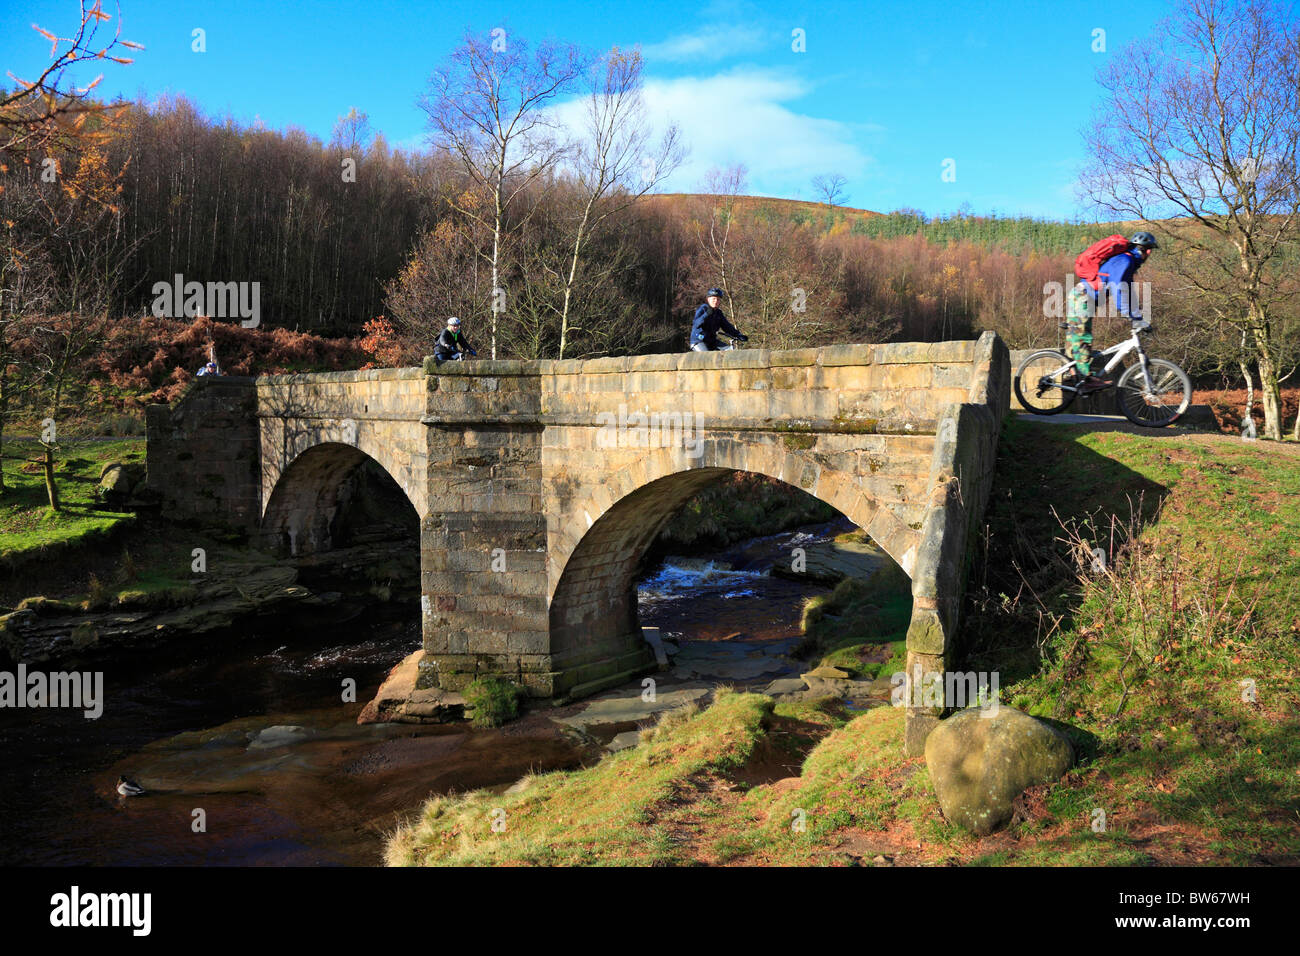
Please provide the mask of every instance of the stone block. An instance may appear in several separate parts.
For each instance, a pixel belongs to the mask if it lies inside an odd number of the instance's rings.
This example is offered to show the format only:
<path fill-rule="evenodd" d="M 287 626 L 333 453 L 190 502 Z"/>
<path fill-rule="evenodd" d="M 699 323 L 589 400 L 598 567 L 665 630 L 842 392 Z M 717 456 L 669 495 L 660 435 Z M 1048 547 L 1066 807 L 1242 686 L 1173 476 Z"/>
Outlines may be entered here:
<path fill-rule="evenodd" d="M 875 356 L 873 350 L 879 347 L 870 345 L 834 345 L 822 347 L 819 351 L 818 364 L 828 367 L 836 366 L 871 365 Z"/>

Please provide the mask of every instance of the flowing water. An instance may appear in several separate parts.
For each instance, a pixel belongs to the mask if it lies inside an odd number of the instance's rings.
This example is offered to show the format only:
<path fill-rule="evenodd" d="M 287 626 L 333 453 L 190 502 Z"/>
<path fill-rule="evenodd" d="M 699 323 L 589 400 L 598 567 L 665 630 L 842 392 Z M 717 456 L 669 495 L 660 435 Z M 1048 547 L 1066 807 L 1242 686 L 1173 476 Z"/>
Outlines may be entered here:
<path fill-rule="evenodd" d="M 99 719 L 86 720 L 78 709 L 0 709 L 0 865 L 260 864 L 371 865 L 381 862 L 383 833 L 430 795 L 487 787 L 503 789 L 527 772 L 576 767 L 599 756 L 599 747 L 555 721 L 543 707 L 498 730 L 476 730 L 465 725 L 356 725 L 356 716 L 392 666 L 419 645 L 418 624 L 413 615 L 389 614 L 330 628 L 262 624 L 259 630 L 175 641 L 163 649 L 115 657 L 83 668 L 104 671 L 105 706 Z M 834 523 L 749 541 L 722 554 L 666 560 L 638 582 L 642 623 L 683 641 L 683 657 L 692 644 L 722 641 L 787 648 L 795 642 L 803 599 L 825 589 L 769 573 L 799 545 L 827 539 L 849 526 Z M 146 796 L 123 799 L 114 790 L 120 774 L 148 788 Z M 344 701 L 346 681 L 355 681 L 355 699 Z"/>

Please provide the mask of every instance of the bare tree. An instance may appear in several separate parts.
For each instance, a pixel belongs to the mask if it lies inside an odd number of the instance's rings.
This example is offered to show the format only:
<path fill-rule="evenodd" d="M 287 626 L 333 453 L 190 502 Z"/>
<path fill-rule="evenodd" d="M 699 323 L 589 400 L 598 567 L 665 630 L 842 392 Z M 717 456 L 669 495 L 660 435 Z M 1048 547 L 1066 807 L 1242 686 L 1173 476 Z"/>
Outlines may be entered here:
<path fill-rule="evenodd" d="M 56 147 L 67 150 L 90 134 L 84 127 L 87 116 L 104 111 L 105 107 L 91 98 L 91 94 L 102 78 L 102 74 L 83 87 L 76 86 L 68 74 L 74 64 L 110 62 L 126 65 L 133 59 L 117 55 L 118 47 L 134 50 L 144 49 L 140 45 L 120 38 L 120 21 L 111 37 L 103 37 L 104 25 L 113 18 L 102 10 L 101 0 L 88 4 L 83 0 L 77 28 L 65 38 L 33 24 L 33 29 L 51 44 L 50 61 L 33 81 L 9 75 L 16 85 L 11 91 L 0 90 L 0 150 L 8 163 L 20 156 L 47 155 Z"/>
<path fill-rule="evenodd" d="M 519 218 L 510 217 L 519 198 L 537 194 L 530 188 L 544 181 L 566 149 L 556 135 L 556 124 L 545 108 L 558 96 L 570 90 L 586 66 L 581 51 L 571 44 L 543 43 L 530 52 L 526 43 L 498 29 L 490 37 L 466 31 L 464 43 L 430 79 L 431 91 L 421 97 L 420 106 L 428 116 L 436 144 L 456 156 L 473 184 L 491 200 L 484 205 L 458 204 L 459 213 L 489 225 L 492 231 L 491 272 L 492 287 L 491 356 L 496 357 L 498 319 L 503 310 L 502 261 L 507 228 L 519 226 Z"/>
<path fill-rule="evenodd" d="M 747 184 L 747 168 L 738 164 L 723 169 L 715 168 L 709 171 L 703 185 L 704 196 L 701 200 L 705 205 L 693 223 L 698 253 L 715 272 L 727 299 L 727 313 L 734 323 L 741 319 L 736 313 L 729 268 L 731 264 L 731 235 L 736 219 L 736 205 Z M 703 290 L 696 289 L 693 294 L 702 294 Z"/>
<path fill-rule="evenodd" d="M 655 144 L 641 95 L 643 63 L 639 48 L 626 53 L 615 47 L 597 61 L 589 72 L 584 126 L 574 147 L 572 163 L 582 205 L 573 234 L 572 253 L 564 286 L 558 358 L 564 359 L 570 333 L 585 330 L 570 327 L 572 298 L 585 245 L 596 229 L 651 191 L 679 166 L 684 156 L 678 128 L 671 124 Z"/>
<path fill-rule="evenodd" d="M 1281 4 L 1272 0 L 1183 0 L 1172 18 L 1158 27 L 1154 37 L 1132 46 L 1099 75 L 1107 95 L 1087 139 L 1095 157 L 1084 178 L 1085 190 L 1103 210 L 1120 219 L 1138 219 L 1173 238 L 1161 245 L 1172 254 L 1176 270 L 1194 286 L 1210 306 L 1208 320 L 1225 322 L 1248 337 L 1260 375 L 1266 438 L 1281 439 L 1280 361 L 1275 322 L 1288 248 L 1294 248 L 1300 211 L 1300 175 L 1296 172 L 1300 134 L 1300 32 Z"/>
<path fill-rule="evenodd" d="M 836 173 L 827 173 L 813 177 L 812 184 L 815 195 L 832 208 L 843 203 L 846 197 L 845 188 L 848 180 L 843 175 Z"/>

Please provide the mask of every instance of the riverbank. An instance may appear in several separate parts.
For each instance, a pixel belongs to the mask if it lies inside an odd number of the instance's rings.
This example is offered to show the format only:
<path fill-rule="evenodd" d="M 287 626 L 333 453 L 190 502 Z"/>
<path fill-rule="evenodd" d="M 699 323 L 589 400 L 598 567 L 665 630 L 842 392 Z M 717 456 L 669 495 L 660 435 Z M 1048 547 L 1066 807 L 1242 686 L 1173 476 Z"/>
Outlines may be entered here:
<path fill-rule="evenodd" d="M 418 555 L 413 545 L 375 540 L 306 560 L 280 560 L 263 551 L 145 516 L 105 545 L 83 542 L 60 560 L 42 564 L 39 575 L 28 572 L 6 576 L 0 589 L 0 659 L 64 666 L 123 650 L 142 650 L 173 641 L 191 640 L 292 616 L 299 625 L 354 619 L 367 608 L 391 602 L 404 603 L 413 618 L 418 606 Z"/>
<path fill-rule="evenodd" d="M 84 548 L 104 546 L 137 519 L 129 504 L 131 497 L 130 477 L 143 478 L 146 442 L 142 438 L 70 439 L 60 443 L 54 471 L 61 509 L 51 513 L 42 465 L 43 447 L 36 439 L 7 438 L 4 443 L 4 489 L 0 499 L 0 576 L 22 573 L 30 580 L 40 580 L 41 566 L 68 559 Z M 107 466 L 118 462 L 126 468 L 108 475 Z"/>

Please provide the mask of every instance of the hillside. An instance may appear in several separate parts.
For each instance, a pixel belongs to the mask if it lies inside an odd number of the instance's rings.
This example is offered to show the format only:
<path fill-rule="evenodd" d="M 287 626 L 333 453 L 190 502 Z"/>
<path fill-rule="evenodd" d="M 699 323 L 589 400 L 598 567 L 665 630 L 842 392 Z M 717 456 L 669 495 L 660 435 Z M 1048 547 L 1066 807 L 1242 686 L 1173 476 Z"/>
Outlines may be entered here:
<path fill-rule="evenodd" d="M 914 211 L 903 210 L 887 213 L 801 200 L 752 196 L 739 196 L 734 199 L 736 211 L 766 219 L 781 219 L 818 228 L 822 232 L 845 228 L 850 234 L 876 239 L 895 239 L 919 235 L 931 242 L 944 243 L 966 241 L 1024 252 L 1031 250 L 1044 254 L 1075 252 L 1108 232 L 1136 229 L 1133 223 L 1070 223 L 1024 217 L 959 214 L 928 217 Z M 707 200 L 721 201 L 726 197 L 703 194 L 655 194 L 646 198 L 651 206 L 683 213 Z"/>

